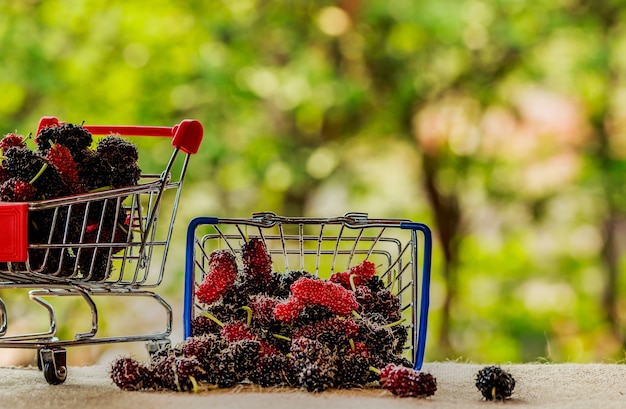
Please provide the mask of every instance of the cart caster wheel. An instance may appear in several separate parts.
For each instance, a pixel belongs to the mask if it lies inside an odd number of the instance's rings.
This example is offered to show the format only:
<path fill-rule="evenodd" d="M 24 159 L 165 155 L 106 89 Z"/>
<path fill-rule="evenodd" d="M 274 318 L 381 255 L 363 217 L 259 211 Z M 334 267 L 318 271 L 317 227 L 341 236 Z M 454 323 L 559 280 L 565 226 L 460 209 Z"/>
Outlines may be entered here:
<path fill-rule="evenodd" d="M 66 359 L 66 350 L 62 348 L 56 349 L 42 348 L 39 352 L 38 362 L 42 365 L 44 376 L 47 382 L 52 385 L 57 385 L 63 383 L 66 379 L 67 374 Z"/>

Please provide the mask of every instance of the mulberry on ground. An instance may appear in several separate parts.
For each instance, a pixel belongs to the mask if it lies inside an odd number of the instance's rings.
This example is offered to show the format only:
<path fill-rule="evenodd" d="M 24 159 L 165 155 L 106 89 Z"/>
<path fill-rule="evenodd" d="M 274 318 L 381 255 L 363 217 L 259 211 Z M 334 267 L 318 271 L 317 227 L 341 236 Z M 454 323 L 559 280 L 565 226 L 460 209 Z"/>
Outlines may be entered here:
<path fill-rule="evenodd" d="M 260 345 L 258 341 L 247 340 L 243 340 L 232 343 L 222 351 L 214 369 L 217 385 L 221 388 L 229 388 L 246 379 L 255 368 L 259 357 L 259 349 Z"/>
<path fill-rule="evenodd" d="M 334 367 L 324 363 L 319 363 L 315 364 L 308 364 L 301 370 L 299 378 L 299 384 L 309 392 L 321 392 L 333 386 L 334 386 L 336 373 Z"/>
<path fill-rule="evenodd" d="M 476 376 L 476 386 L 486 400 L 503 400 L 510 397 L 515 387 L 515 380 L 512 375 L 498 366 L 488 366 L 481 369 Z"/>
<path fill-rule="evenodd" d="M 280 386 L 293 386 L 297 383 L 296 372 L 291 359 L 285 355 L 280 354 L 260 356 L 254 369 L 249 375 L 250 381 L 263 387 Z"/>
<path fill-rule="evenodd" d="M 370 357 L 358 354 L 349 354 L 337 360 L 337 378 L 336 382 L 339 387 L 348 388 L 363 385 L 371 381 L 371 375 L 370 366 L 372 365 Z"/>
<path fill-rule="evenodd" d="M 149 367 L 130 357 L 120 357 L 113 361 L 110 371 L 111 380 L 121 389 L 126 390 L 139 390 L 154 388 L 154 375 L 152 371 Z"/>
<path fill-rule="evenodd" d="M 390 364 L 383 368 L 380 372 L 380 381 L 382 386 L 394 394 L 403 397 L 426 397 L 434 395 L 437 389 L 436 379 L 430 374 L 419 372 L 407 367 Z"/>

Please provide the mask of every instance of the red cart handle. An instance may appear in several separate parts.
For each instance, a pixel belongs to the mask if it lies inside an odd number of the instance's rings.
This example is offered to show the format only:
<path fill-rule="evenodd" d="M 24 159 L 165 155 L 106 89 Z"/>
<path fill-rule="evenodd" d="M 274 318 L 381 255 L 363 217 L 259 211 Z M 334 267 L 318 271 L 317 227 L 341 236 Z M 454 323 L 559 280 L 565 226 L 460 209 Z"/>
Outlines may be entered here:
<path fill-rule="evenodd" d="M 84 125 L 84 128 L 95 135 L 107 135 L 112 133 L 124 136 L 145 136 L 172 137 L 172 146 L 181 150 L 189 154 L 195 154 L 198 150 L 203 137 L 203 129 L 202 125 L 198 120 L 186 119 L 172 127 L 154 126 L 128 126 L 90 125 Z M 47 116 L 40 119 L 37 130 L 37 135 L 44 128 L 52 126 L 56 126 L 62 123 L 55 117 Z"/>

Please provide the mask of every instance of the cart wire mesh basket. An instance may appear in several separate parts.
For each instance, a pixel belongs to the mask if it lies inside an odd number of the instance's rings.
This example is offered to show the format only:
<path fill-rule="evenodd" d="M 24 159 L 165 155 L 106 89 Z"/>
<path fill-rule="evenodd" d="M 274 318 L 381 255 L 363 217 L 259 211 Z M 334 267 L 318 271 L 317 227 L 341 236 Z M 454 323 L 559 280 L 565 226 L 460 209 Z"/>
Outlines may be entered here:
<path fill-rule="evenodd" d="M 421 369 L 424 359 L 427 330 L 432 243 L 431 232 L 427 225 L 406 220 L 394 219 L 370 219 L 366 213 L 349 213 L 341 217 L 327 218 L 282 217 L 270 212 L 256 213 L 250 218 L 197 217 L 190 222 L 187 232 L 184 309 L 184 338 L 194 336 L 196 318 L 207 314 L 207 305 L 198 300 L 197 290 L 209 272 L 209 257 L 214 250 L 231 250 L 240 269 L 242 262 L 242 245 L 253 239 L 259 239 L 263 241 L 271 258 L 273 274 L 283 274 L 296 270 L 305 271 L 323 279 L 328 279 L 333 273 L 345 271 L 365 260 L 374 263 L 381 284 L 399 298 L 401 315 L 408 324 L 408 336 L 401 353 L 413 364 L 414 369 Z"/>
<path fill-rule="evenodd" d="M 59 384 L 66 380 L 66 346 L 102 343 L 141 341 L 157 345 L 169 343 L 172 325 L 172 308 L 154 289 L 161 284 L 183 182 L 191 154 L 197 153 L 203 136 L 203 127 L 197 120 L 185 120 L 172 127 L 152 126 L 129 126 L 83 125 L 93 136 L 117 135 L 122 137 L 151 136 L 171 138 L 173 151 L 163 171 L 158 174 L 142 173 L 137 185 L 102 190 L 34 202 L 0 202 L 0 224 L 4 230 L 0 238 L 0 289 L 26 289 L 29 298 L 44 310 L 50 325 L 45 331 L 24 332 L 18 327 L 14 332 L 9 324 L 7 304 L 0 297 L 0 348 L 37 348 L 37 362 L 49 384 Z M 165 328 L 161 332 L 120 336 L 99 336 L 101 320 L 96 301 L 97 296 L 141 297 L 160 306 L 166 318 Z M 91 330 L 60 338 L 57 332 L 57 311 L 45 298 L 73 296 L 85 301 L 91 316 Z M 54 117 L 42 117 L 37 132 L 45 128 L 64 124 Z M 44 232 L 42 240 L 28 239 L 33 228 Z M 162 209 L 162 199 L 166 191 L 171 191 L 172 197 L 167 208 Z M 178 175 L 172 176 L 174 169 Z"/>

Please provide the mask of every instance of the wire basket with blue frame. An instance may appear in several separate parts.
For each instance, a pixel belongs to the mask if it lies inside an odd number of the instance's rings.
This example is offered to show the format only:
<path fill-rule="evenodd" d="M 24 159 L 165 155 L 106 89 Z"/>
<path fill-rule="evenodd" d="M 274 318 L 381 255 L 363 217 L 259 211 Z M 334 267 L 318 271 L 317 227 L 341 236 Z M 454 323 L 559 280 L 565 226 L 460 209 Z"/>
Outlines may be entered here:
<path fill-rule="evenodd" d="M 383 286 L 398 298 L 402 317 L 408 330 L 406 342 L 402 347 L 402 355 L 410 360 L 416 370 L 421 369 L 424 359 L 427 331 L 432 244 L 431 232 L 427 225 L 404 219 L 372 219 L 362 213 L 349 213 L 340 217 L 324 218 L 302 217 L 284 217 L 268 212 L 253 214 L 251 218 L 197 217 L 190 222 L 187 232 L 184 307 L 184 338 L 194 336 L 194 320 L 205 312 L 207 306 L 198 300 L 196 291 L 209 272 L 209 257 L 214 250 L 230 250 L 236 257 L 237 263 L 241 265 L 242 245 L 252 239 L 259 239 L 263 241 L 271 257 L 272 269 L 277 275 L 296 270 L 305 271 L 326 280 L 335 273 L 345 271 L 365 260 L 372 262 L 376 267 L 376 274 Z"/>

